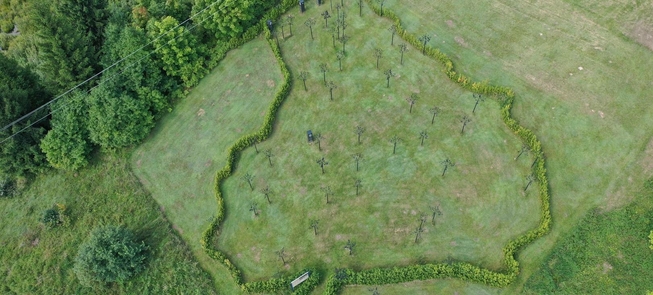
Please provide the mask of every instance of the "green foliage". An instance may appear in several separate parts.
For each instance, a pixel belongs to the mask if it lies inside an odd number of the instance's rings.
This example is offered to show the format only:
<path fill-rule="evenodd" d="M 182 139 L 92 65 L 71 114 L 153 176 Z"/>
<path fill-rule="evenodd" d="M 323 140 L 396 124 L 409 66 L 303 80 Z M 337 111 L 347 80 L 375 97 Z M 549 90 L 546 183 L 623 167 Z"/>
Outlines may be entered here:
<path fill-rule="evenodd" d="M 215 1 L 205 0 L 196 0 L 193 9 L 195 14 L 206 7 L 210 7 L 199 16 L 199 22 L 209 18 L 209 20 L 202 23 L 202 25 L 206 30 L 214 35 L 217 40 L 224 41 L 234 38 L 241 37 L 252 25 L 256 24 L 266 11 L 267 11 L 279 1 L 249 0 L 225 0 L 214 5 Z"/>
<path fill-rule="evenodd" d="M 59 212 L 55 209 L 54 208 L 50 208 L 45 210 L 43 216 L 41 220 L 47 227 L 52 228 L 53 228 L 61 224 Z"/>
<path fill-rule="evenodd" d="M 320 283 L 320 273 L 313 269 L 303 269 L 295 274 L 263 281 L 250 282 L 242 285 L 243 291 L 251 293 L 272 293 L 290 289 L 291 283 L 294 279 L 307 272 L 310 272 L 309 278 L 294 289 L 292 294 L 307 295 Z"/>
<path fill-rule="evenodd" d="M 46 165 L 45 156 L 37 146 L 43 136 L 48 125 L 46 120 L 28 128 L 29 124 L 46 115 L 45 109 L 16 124 L 10 128 L 0 132 L 0 140 L 4 140 L 13 134 L 24 130 L 0 145 L 0 173 L 11 177 L 39 173 Z M 4 54 L 0 54 L 0 126 L 4 127 L 20 117 L 27 114 L 49 98 L 48 94 L 38 82 L 38 78 L 28 70 L 20 66 L 14 61 L 7 58 Z"/>
<path fill-rule="evenodd" d="M 103 147 L 112 148 L 122 147 L 134 144 L 139 142 L 146 137 L 149 132 L 154 125 L 154 117 L 149 111 L 149 105 L 144 101 L 120 91 L 117 85 L 112 81 L 108 81 L 93 90 L 88 100 L 89 107 L 88 120 L 94 124 L 88 124 L 90 137 L 93 142 Z"/>
<path fill-rule="evenodd" d="M 58 169 L 69 170 L 77 170 L 87 165 L 92 148 L 87 127 L 87 106 L 83 94 L 76 92 L 63 101 L 55 103 L 51 108 L 56 111 L 53 113 L 51 122 L 52 128 L 47 134 L 41 142 L 41 148 L 45 154 L 50 165 Z"/>
<path fill-rule="evenodd" d="M 0 176 L 0 198 L 9 198 L 14 196 L 15 192 L 15 186 L 14 181 L 7 177 L 4 177 Z"/>
<path fill-rule="evenodd" d="M 90 77 L 99 70 L 98 62 L 101 40 L 104 18 L 101 14 L 105 4 L 89 2 L 76 2 L 72 0 L 59 0 L 52 2 L 36 2 L 30 14 L 30 18 L 34 25 L 35 34 L 39 40 L 36 46 L 38 50 L 39 66 L 37 70 L 42 77 L 47 88 L 53 92 L 59 93 L 69 89 Z M 94 17 L 96 13 L 100 15 Z"/>
<path fill-rule="evenodd" d="M 119 19 L 108 23 L 105 32 L 106 39 L 103 48 L 104 53 L 101 64 L 107 69 L 117 61 L 125 59 L 118 67 L 109 70 L 104 74 L 110 77 L 118 75 L 120 91 L 134 97 L 147 103 L 149 111 L 155 116 L 159 116 L 170 108 L 170 97 L 177 87 L 175 80 L 164 75 L 162 68 L 162 61 L 154 59 L 147 50 L 138 50 L 147 45 L 148 41 L 146 34 L 141 30 L 131 27 L 125 27 L 123 21 Z M 121 14 L 118 10 L 115 14 Z"/>
<path fill-rule="evenodd" d="M 116 226 L 106 226 L 95 229 L 91 233 L 89 239 L 81 245 L 75 260 L 75 272 L 79 280 L 86 285 L 90 285 L 96 282 L 125 282 L 131 277 L 145 268 L 145 262 L 147 258 L 147 247 L 143 242 L 138 243 L 132 233 L 125 228 Z"/>
<path fill-rule="evenodd" d="M 641 274 L 649 273 L 653 266 L 653 257 L 649 248 L 650 244 L 643 236 L 650 232 L 650 222 L 653 218 L 653 207 L 649 199 L 653 196 L 653 190 L 646 188 L 645 193 L 628 206 L 608 212 L 592 211 L 579 222 L 554 248 L 524 285 L 524 289 L 527 293 L 538 294 L 643 294 L 651 287 L 650 277 Z"/>
<path fill-rule="evenodd" d="M 206 52 L 204 44 L 200 44 L 195 36 L 187 32 L 187 29 L 183 26 L 176 27 L 180 24 L 176 19 L 170 16 L 167 16 L 159 21 L 152 19 L 148 25 L 148 34 L 154 45 L 157 55 L 161 58 L 165 72 L 170 76 L 179 78 L 183 83 L 184 86 L 189 87 L 195 86 L 199 81 L 207 72 L 204 63 L 204 57 Z M 169 32 L 159 38 L 158 37 L 165 32 Z"/>

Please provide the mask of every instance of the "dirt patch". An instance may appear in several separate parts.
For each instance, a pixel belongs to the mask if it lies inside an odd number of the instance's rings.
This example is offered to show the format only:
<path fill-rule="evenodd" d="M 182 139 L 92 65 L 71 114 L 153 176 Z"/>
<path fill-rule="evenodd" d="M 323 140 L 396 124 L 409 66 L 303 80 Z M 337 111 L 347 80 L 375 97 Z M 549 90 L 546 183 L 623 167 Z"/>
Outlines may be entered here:
<path fill-rule="evenodd" d="M 197 116 L 200 117 L 204 115 L 205 115 L 205 110 L 201 108 L 200 108 L 197 113 Z"/>
<path fill-rule="evenodd" d="M 455 38 L 454 36 L 454 40 L 457 41 L 455 42 L 462 46 L 466 48 L 468 47 L 468 45 L 462 37 L 458 36 L 456 36 Z"/>
<path fill-rule="evenodd" d="M 646 175 L 650 175 L 653 170 L 653 139 L 651 139 L 648 144 L 644 152 L 644 156 L 641 162 L 640 162 L 642 165 L 643 171 Z"/>
<path fill-rule="evenodd" d="M 602 265 L 602 270 L 603 268 L 602 273 L 605 274 L 606 274 L 613 269 L 613 266 L 607 262 L 604 262 Z"/>
<path fill-rule="evenodd" d="M 449 28 L 454 28 L 456 27 L 455 23 L 451 20 L 446 20 L 445 22 Z"/>
<path fill-rule="evenodd" d="M 630 37 L 638 43 L 645 46 L 651 50 L 653 50 L 653 25 L 646 23 L 642 21 L 638 21 L 634 26 L 630 33 Z"/>
<path fill-rule="evenodd" d="M 267 80 L 266 82 L 267 86 L 271 88 L 275 87 L 276 84 L 275 83 L 273 80 Z"/>
<path fill-rule="evenodd" d="M 174 230 L 175 230 L 181 235 L 183 235 L 184 232 L 178 225 L 174 224 L 172 226 Z"/>

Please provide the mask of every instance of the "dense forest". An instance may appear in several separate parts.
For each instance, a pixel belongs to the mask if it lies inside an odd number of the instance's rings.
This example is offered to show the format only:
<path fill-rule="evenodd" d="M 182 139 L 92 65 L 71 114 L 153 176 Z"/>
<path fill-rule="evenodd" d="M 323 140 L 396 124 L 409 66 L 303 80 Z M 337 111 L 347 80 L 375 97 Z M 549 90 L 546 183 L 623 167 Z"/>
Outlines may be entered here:
<path fill-rule="evenodd" d="M 23 181 L 30 176 L 51 168 L 73 170 L 86 166 L 94 150 L 101 148 L 112 149 L 133 145 L 144 139 L 162 114 L 171 110 L 175 100 L 183 97 L 222 57 L 215 52 L 225 52 L 232 40 L 240 37 L 251 27 L 258 24 L 265 12 L 278 5 L 279 1 L 250 0 L 245 1 L 177 0 L 166 1 L 154 0 L 118 1 L 96 0 L 0 0 L 0 142 L 0 186 L 3 195 L 9 194 L 17 181 Z"/>

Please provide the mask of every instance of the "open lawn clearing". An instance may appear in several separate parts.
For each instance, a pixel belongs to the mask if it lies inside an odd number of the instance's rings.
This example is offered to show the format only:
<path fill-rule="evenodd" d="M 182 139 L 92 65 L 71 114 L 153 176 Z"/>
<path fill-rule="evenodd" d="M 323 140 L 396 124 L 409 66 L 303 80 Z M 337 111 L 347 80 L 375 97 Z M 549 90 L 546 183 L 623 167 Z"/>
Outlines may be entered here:
<path fill-rule="evenodd" d="M 347 7 L 347 34 L 350 38 L 340 72 L 336 52 L 343 44 L 333 45 L 331 33 L 324 31 L 324 20 L 314 26 L 315 41 L 306 28 L 280 41 L 285 60 L 296 78 L 302 70 L 310 73 L 306 92 L 301 81 L 295 81 L 295 87 L 280 111 L 272 138 L 258 145 L 259 150 L 271 150 L 269 158 L 251 148 L 242 153 L 233 176 L 224 181 L 222 189 L 227 211 L 217 244 L 243 272 L 246 281 L 267 278 L 276 273 L 297 270 L 309 266 L 328 270 L 338 267 L 366 268 L 452 260 L 469 262 L 496 270 L 501 269 L 502 247 L 510 240 L 535 227 L 539 219 L 539 198 L 534 190 L 524 191 L 532 160 L 528 153 L 515 162 L 521 144 L 500 120 L 498 103 L 489 99 L 479 105 L 476 114 L 472 113 L 475 103 L 472 93 L 464 91 L 442 74 L 441 65 L 412 48 L 405 54 L 404 65 L 400 66 L 399 38 L 390 46 L 389 21 L 370 15 L 359 18 L 354 7 Z M 305 142 L 308 128 L 323 136 L 319 146 Z M 303 23 L 308 16 L 319 17 L 319 12 L 309 10 L 305 15 L 296 15 L 295 23 Z M 431 224 L 430 206 L 440 205 L 441 215 Z M 444 177 L 441 162 L 448 158 L 455 164 Z M 420 97 L 411 111 L 406 99 L 413 93 Z M 465 115 L 472 119 L 462 135 L 460 119 Z M 429 109 L 435 106 L 443 109 L 433 123 Z M 394 134 L 402 138 L 394 155 L 391 139 Z M 329 162 L 323 175 L 317 162 L 322 156 Z M 321 188 L 329 186 L 333 192 L 329 205 Z M 355 152 L 363 155 L 358 172 L 352 156 Z M 377 48 L 383 51 L 378 70 L 374 53 Z M 336 85 L 332 99 L 324 79 Z M 344 247 L 349 241 L 356 243 L 351 256 Z M 395 73 L 388 84 L 384 71 L 389 69 Z M 311 218 L 318 221 L 317 232 L 309 227 Z M 422 130 L 429 133 L 422 146 L 419 135 Z M 266 187 L 272 192 L 268 201 L 261 190 Z M 356 125 L 364 128 L 358 144 Z M 356 195 L 356 178 L 361 180 L 360 194 Z M 320 63 L 326 63 L 327 73 L 320 72 Z M 413 234 L 423 224 L 421 235 Z M 251 184 L 246 180 L 248 173 L 252 175 Z M 424 225 L 419 219 L 423 213 L 425 217 Z"/>
<path fill-rule="evenodd" d="M 255 130 L 262 124 L 267 108 L 276 92 L 282 78 L 277 63 L 272 54 L 266 41 L 260 37 L 236 49 L 230 51 L 223 61 L 193 89 L 189 96 L 176 104 L 175 109 L 161 120 L 151 135 L 133 154 L 132 162 L 135 172 L 165 212 L 178 232 L 188 243 L 204 268 L 209 269 L 216 279 L 216 285 L 226 292 L 235 292 L 237 287 L 231 280 L 228 274 L 220 264 L 206 256 L 199 244 L 201 234 L 215 214 L 217 208 L 213 189 L 215 172 L 225 165 L 227 148 L 238 138 Z"/>
<path fill-rule="evenodd" d="M 468 1 L 444 1 L 432 6 L 416 1 L 388 1 L 385 5 L 401 17 L 410 32 L 417 34 L 428 33 L 434 35 L 438 47 L 451 56 L 459 69 L 477 79 L 487 79 L 492 83 L 513 87 L 518 96 L 513 114 L 526 126 L 534 131 L 542 141 L 546 155 L 552 193 L 553 228 L 550 234 L 525 249 L 519 256 L 523 267 L 518 283 L 504 290 L 508 295 L 517 292 L 531 273 L 537 269 L 560 235 L 569 230 L 592 208 L 599 206 L 608 210 L 628 203 L 646 177 L 640 164 L 651 135 L 651 104 L 649 90 L 653 83 L 653 53 L 647 49 L 605 27 L 602 22 L 585 15 L 586 11 L 560 1 L 517 2 L 513 1 L 472 2 Z"/>
<path fill-rule="evenodd" d="M 0 293 L 9 294 L 216 294 L 210 276 L 200 268 L 183 240 L 175 233 L 165 216 L 131 172 L 128 161 L 129 151 L 124 151 L 114 155 L 102 155 L 94 164 L 75 173 L 52 171 L 36 177 L 22 194 L 10 199 L 0 199 L 0 268 L 4 274 L 0 282 Z M 93 289 L 81 286 L 73 270 L 73 263 L 79 247 L 87 238 L 92 229 L 99 225 L 125 225 L 149 246 L 151 256 L 144 271 L 131 279 L 123 285 L 114 284 L 102 289 Z M 46 229 L 40 222 L 44 212 L 56 203 L 66 205 L 71 220 L 69 226 Z"/>

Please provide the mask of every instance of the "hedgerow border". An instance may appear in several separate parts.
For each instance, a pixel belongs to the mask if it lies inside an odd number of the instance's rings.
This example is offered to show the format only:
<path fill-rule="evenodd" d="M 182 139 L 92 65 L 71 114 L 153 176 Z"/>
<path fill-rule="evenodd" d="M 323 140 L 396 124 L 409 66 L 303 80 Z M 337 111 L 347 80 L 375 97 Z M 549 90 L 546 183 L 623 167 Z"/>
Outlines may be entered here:
<path fill-rule="evenodd" d="M 438 49 L 424 46 L 415 35 L 408 33 L 402 25 L 399 17 L 393 12 L 385 9 L 382 16 L 391 19 L 397 27 L 397 35 L 415 47 L 424 50 L 425 54 L 439 61 L 443 66 L 444 73 L 455 83 L 472 92 L 492 97 L 500 103 L 502 120 L 530 149 L 535 159 L 532 169 L 538 184 L 541 207 L 541 215 L 538 227 L 511 241 L 503 248 L 505 271 L 501 272 L 489 270 L 466 262 L 415 265 L 403 267 L 380 268 L 358 271 L 344 269 L 337 277 L 335 273 L 328 277 L 325 294 L 330 295 L 338 294 L 344 285 L 379 285 L 442 278 L 456 278 L 502 288 L 514 282 L 519 273 L 519 262 L 514 258 L 518 250 L 549 232 L 551 224 L 550 199 L 548 180 L 546 174 L 545 159 L 541 144 L 532 131 L 522 126 L 510 115 L 515 97 L 514 91 L 507 87 L 490 85 L 486 82 L 474 82 L 468 77 L 455 71 L 452 60 Z M 239 46 L 254 38 L 263 31 L 268 42 L 279 64 L 284 80 L 281 89 L 277 92 L 266 116 L 262 127 L 259 131 L 242 137 L 228 149 L 227 164 L 216 173 L 214 190 L 218 207 L 216 216 L 203 234 L 200 242 L 202 247 L 209 256 L 225 265 L 229 270 L 236 283 L 246 292 L 273 292 L 287 287 L 294 277 L 288 277 L 263 281 L 244 283 L 241 272 L 224 253 L 210 247 L 211 238 L 219 233 L 219 228 L 224 219 L 225 209 L 220 184 L 233 172 L 240 152 L 253 144 L 267 139 L 271 134 L 277 112 L 288 95 L 292 86 L 292 77 L 283 59 L 279 46 L 272 40 L 270 32 L 264 24 L 265 19 L 276 19 L 296 4 L 293 0 L 284 0 L 280 6 L 271 10 L 257 25 L 249 29 L 242 38 L 232 40 L 224 47 L 216 51 L 220 59 L 231 49 Z M 312 270 L 313 277 L 294 292 L 298 294 L 308 294 L 319 282 L 319 272 Z M 381 17 L 381 9 L 373 4 L 371 0 L 365 0 L 375 13 Z"/>

